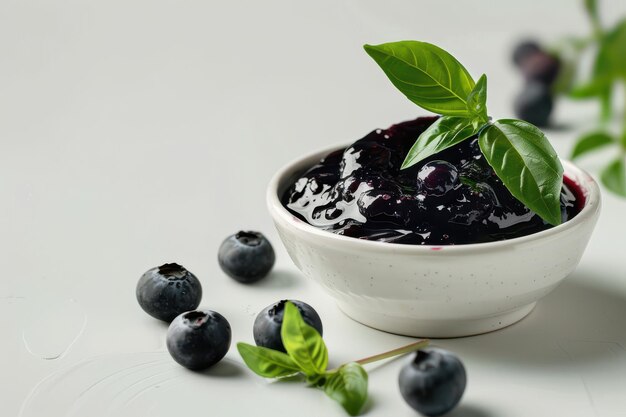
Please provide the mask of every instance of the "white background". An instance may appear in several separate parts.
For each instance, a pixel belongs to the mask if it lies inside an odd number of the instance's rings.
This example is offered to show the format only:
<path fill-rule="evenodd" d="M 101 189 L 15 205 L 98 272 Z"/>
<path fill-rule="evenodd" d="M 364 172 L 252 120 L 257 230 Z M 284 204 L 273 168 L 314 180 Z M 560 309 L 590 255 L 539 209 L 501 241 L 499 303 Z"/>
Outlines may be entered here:
<path fill-rule="evenodd" d="M 203 306 L 222 312 L 233 326 L 233 341 L 252 341 L 252 323 L 259 309 L 281 298 L 298 298 L 313 304 L 322 317 L 333 365 L 409 343 L 412 339 L 371 330 L 344 317 L 327 297 L 295 269 L 274 231 L 264 203 L 265 186 L 278 167 L 311 150 L 355 140 L 370 131 L 423 113 L 396 91 L 361 48 L 362 44 L 407 39 L 431 41 L 452 52 L 476 77 L 488 73 L 490 111 L 494 117 L 511 116 L 511 100 L 523 83 L 508 59 L 515 41 L 528 33 L 546 41 L 568 34 L 585 34 L 589 27 L 579 1 L 378 1 L 368 0 L 266 1 L 161 0 L 61 1 L 1 0 L 0 11 L 0 416 L 159 416 L 164 415 L 344 416 L 344 412 L 321 392 L 290 383 L 267 383 L 244 369 L 233 345 L 225 360 L 207 373 L 191 373 L 175 365 L 164 350 L 165 326 L 142 313 L 135 300 L 135 283 L 145 270 L 166 262 L 179 262 L 198 275 L 204 287 Z M 579 269 L 520 323 L 496 333 L 435 343 L 459 354 L 468 369 L 468 390 L 454 416 L 626 416 L 626 287 L 624 202 L 604 193 L 604 211 Z M 241 229 L 259 229 L 269 236 L 278 252 L 274 273 L 258 285 L 243 286 L 225 277 L 215 261 L 221 239 Z M 397 374 L 406 358 L 370 367 L 370 399 L 364 411 L 371 416 L 412 416 L 397 390 Z M 560 102 L 555 119 L 558 128 L 546 132 L 562 155 L 567 155 L 577 133 L 594 128 L 598 108 L 594 104 Z M 617 0 L 600 2 L 604 21 L 613 22 L 626 13 L 626 4 Z M 585 160 L 582 165 L 596 174 L 601 159 Z"/>

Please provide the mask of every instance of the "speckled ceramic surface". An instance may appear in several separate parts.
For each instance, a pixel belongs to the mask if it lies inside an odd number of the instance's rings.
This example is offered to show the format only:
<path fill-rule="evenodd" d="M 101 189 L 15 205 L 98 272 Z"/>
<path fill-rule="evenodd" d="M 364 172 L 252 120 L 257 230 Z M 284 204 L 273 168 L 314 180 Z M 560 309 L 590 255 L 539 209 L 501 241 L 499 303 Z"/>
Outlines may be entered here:
<path fill-rule="evenodd" d="M 284 245 L 295 264 L 307 277 L 317 281 L 347 315 L 364 324 L 381 330 L 405 335 L 427 337 L 458 337 L 493 331 L 517 322 L 528 314 L 539 300 L 575 269 L 584 251 L 600 213 L 600 196 L 598 186 L 589 175 L 569 162 L 564 162 L 565 174 L 579 185 L 585 197 L 585 206 L 575 218 L 555 228 L 524 237 L 499 242 L 452 246 L 414 246 L 361 240 L 338 235 L 318 229 L 296 218 L 282 206 L 279 197 L 293 178 L 333 149 L 329 149 L 300 159 L 279 170 L 268 187 L 267 200 L 269 209 Z"/>

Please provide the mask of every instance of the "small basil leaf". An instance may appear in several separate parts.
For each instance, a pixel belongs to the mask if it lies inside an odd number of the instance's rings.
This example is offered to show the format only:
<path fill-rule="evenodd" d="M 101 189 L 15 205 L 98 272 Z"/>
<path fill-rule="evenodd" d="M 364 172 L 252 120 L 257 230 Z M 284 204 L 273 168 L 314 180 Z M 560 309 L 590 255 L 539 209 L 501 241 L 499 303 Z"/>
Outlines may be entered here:
<path fill-rule="evenodd" d="M 418 138 L 409 151 L 402 165 L 401 169 L 405 169 L 439 152 L 457 144 L 477 133 L 478 129 L 472 124 L 472 120 L 467 118 L 451 116 L 443 116 L 425 130 Z"/>
<path fill-rule="evenodd" d="M 474 81 L 463 65 L 447 52 L 436 46 L 428 43 L 416 41 L 401 41 L 374 46 L 370 45 L 364 45 L 365 50 L 378 64 L 397 88 L 410 100 L 419 106 L 429 111 L 444 115 L 464 116 L 468 117 L 471 115 L 467 108 L 467 98 L 474 86 Z"/>
<path fill-rule="evenodd" d="M 626 197 L 626 168 L 622 158 L 618 158 L 609 164 L 601 173 L 600 179 L 604 186 L 610 191 L 622 197 Z"/>
<path fill-rule="evenodd" d="M 334 372 L 328 374 L 324 385 L 324 392 L 330 397 L 341 404 L 346 411 L 352 416 L 357 415 L 362 408 L 367 398 L 368 380 L 368 375 L 360 364 L 353 362 L 344 365 Z"/>
<path fill-rule="evenodd" d="M 247 366 L 254 372 L 262 377 L 271 378 L 279 378 L 293 375 L 301 371 L 299 366 L 285 353 L 263 347 L 255 346 L 241 342 L 237 344 L 237 348 Z"/>
<path fill-rule="evenodd" d="M 291 358 L 307 376 L 325 373 L 328 362 L 328 352 L 325 343 L 317 330 L 305 323 L 299 311 L 295 305 L 288 301 L 285 306 L 283 321 L 281 329 L 281 335 L 283 343 L 288 354 Z"/>
<path fill-rule="evenodd" d="M 571 159 L 574 159 L 582 155 L 614 143 L 613 138 L 609 134 L 605 132 L 600 131 L 598 132 L 594 132 L 588 133 L 579 138 L 579 139 L 575 145 L 571 155 Z"/>
<path fill-rule="evenodd" d="M 543 133 L 533 125 L 524 121 L 509 119 L 502 119 L 482 130 L 479 136 L 479 146 L 487 161 L 512 195 L 550 224 L 557 225 L 561 223 L 560 194 L 562 185 L 563 169 L 556 153 Z"/>
<path fill-rule="evenodd" d="M 469 95 L 467 101 L 467 105 L 469 112 L 473 114 L 475 118 L 478 119 L 484 123 L 488 121 L 487 110 L 486 106 L 487 92 L 487 79 L 485 74 L 483 74 L 476 83 L 472 91 Z"/>

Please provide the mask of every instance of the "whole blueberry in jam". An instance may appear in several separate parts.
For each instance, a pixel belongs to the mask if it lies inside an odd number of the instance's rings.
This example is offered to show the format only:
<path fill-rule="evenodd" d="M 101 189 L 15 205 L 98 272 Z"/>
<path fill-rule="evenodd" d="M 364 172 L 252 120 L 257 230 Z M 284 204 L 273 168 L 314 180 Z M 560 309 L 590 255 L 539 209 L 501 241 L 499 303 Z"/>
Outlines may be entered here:
<path fill-rule="evenodd" d="M 459 185 L 459 174 L 455 166 L 447 162 L 439 160 L 435 160 L 423 165 L 417 174 L 418 188 L 425 191 L 429 195 L 442 195 L 453 189 Z"/>
<path fill-rule="evenodd" d="M 373 131 L 344 149 L 332 152 L 298 177 L 286 190 L 282 197 L 282 203 L 292 214 L 318 228 L 341 235 L 362 239 L 406 244 L 435 245 L 480 243 L 514 238 L 538 232 L 552 227 L 511 195 L 482 155 L 476 135 L 406 169 L 401 169 L 402 163 L 416 138 L 436 121 L 438 117 L 421 117 L 416 119 Z M 565 178 L 560 197 L 563 221 L 573 218 L 582 208 L 584 199 L 576 186 Z M 532 46 L 521 52 L 519 58 L 528 59 L 523 55 L 532 53 Z"/>

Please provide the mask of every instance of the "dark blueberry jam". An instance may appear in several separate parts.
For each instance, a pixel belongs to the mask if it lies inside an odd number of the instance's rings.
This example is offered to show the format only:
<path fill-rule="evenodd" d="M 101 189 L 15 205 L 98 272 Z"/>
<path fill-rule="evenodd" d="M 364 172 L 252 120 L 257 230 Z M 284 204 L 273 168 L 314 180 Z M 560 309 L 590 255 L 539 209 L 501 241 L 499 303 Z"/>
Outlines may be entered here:
<path fill-rule="evenodd" d="M 376 130 L 344 149 L 331 153 L 307 171 L 287 189 L 282 198 L 283 205 L 297 217 L 314 226 L 337 234 L 364 239 L 407 244 L 438 245 L 480 243 L 514 238 L 538 232 L 552 227 L 511 195 L 485 160 L 478 147 L 477 138 L 471 138 L 458 145 L 441 152 L 405 170 L 399 169 L 409 149 L 420 134 L 435 121 L 437 117 L 423 117 L 395 125 L 385 130 Z M 584 200 L 579 191 L 571 182 L 566 180 L 561 190 L 561 209 L 563 222 L 572 218 L 581 210 Z"/>

